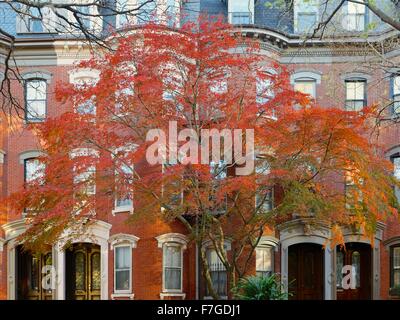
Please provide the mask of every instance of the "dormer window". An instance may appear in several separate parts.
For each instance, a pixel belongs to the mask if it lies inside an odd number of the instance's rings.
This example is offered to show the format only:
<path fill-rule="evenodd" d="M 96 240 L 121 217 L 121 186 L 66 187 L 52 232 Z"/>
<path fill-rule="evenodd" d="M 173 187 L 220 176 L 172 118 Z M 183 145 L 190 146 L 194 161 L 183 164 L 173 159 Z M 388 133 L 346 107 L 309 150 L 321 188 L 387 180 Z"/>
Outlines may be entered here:
<path fill-rule="evenodd" d="M 361 3 L 357 3 L 348 1 L 347 4 L 347 30 L 352 31 L 364 31 L 366 26 L 366 7 L 365 5 Z M 360 2 L 365 2 L 362 0 L 360 0 Z"/>
<path fill-rule="evenodd" d="M 253 21 L 254 13 L 254 0 L 247 1 L 239 0 L 229 0 L 228 3 L 228 18 L 230 23 L 232 24 L 241 25 L 252 24 L 254 20 Z"/>
<path fill-rule="evenodd" d="M 317 24 L 318 20 L 318 0 L 313 0 L 309 1 L 303 0 L 296 0 L 294 8 L 294 17 L 295 23 L 294 21 L 295 32 L 300 33 L 312 33 Z"/>

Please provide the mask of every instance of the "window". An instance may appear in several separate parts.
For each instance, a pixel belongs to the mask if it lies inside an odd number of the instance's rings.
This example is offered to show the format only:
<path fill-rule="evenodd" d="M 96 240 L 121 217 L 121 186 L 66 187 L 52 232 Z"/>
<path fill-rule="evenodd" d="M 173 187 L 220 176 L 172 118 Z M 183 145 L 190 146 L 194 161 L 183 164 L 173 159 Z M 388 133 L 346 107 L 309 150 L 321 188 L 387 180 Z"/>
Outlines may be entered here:
<path fill-rule="evenodd" d="M 93 76 L 90 74 L 85 74 L 84 70 L 77 72 L 76 76 L 72 76 L 71 82 L 74 83 L 77 88 L 81 90 L 85 90 L 86 87 L 95 86 L 97 82 L 98 78 Z M 78 113 L 82 115 L 95 115 L 96 113 L 96 108 L 95 97 L 92 97 L 92 98 L 80 103 L 76 105 L 75 110 Z"/>
<path fill-rule="evenodd" d="M 308 33 L 312 32 L 316 25 L 318 21 L 318 10 L 319 0 L 296 0 L 294 7 L 294 21 L 295 32 L 300 33 Z"/>
<path fill-rule="evenodd" d="M 133 174 L 134 170 L 132 165 L 129 165 L 125 163 L 121 163 L 115 173 L 116 175 L 116 189 L 115 204 L 115 208 L 114 212 L 130 211 L 131 213 L 133 206 L 133 198 L 132 192 L 129 192 L 131 188 L 133 181 Z"/>
<path fill-rule="evenodd" d="M 140 0 L 138 0 L 137 4 L 137 8 L 140 8 L 138 12 L 137 18 L 138 24 L 145 24 L 151 21 L 154 21 L 156 17 L 155 15 L 156 13 L 156 8 L 157 6 L 156 1 Z"/>
<path fill-rule="evenodd" d="M 240 25 L 243 24 L 251 24 L 252 22 L 251 13 L 249 12 L 232 12 L 231 15 L 231 23 Z"/>
<path fill-rule="evenodd" d="M 121 28 L 126 27 L 129 23 L 129 18 L 128 14 L 124 13 L 123 13 L 116 15 L 116 28 Z M 117 0 L 116 3 L 116 8 L 117 12 L 123 12 L 129 10 L 129 0 Z"/>
<path fill-rule="evenodd" d="M 393 106 L 392 111 L 393 109 L 393 114 L 398 115 L 400 114 L 400 75 L 398 75 L 392 78 L 392 94 Z"/>
<path fill-rule="evenodd" d="M 94 195 L 96 192 L 95 176 L 96 170 L 95 164 L 89 164 L 85 162 L 85 166 L 81 163 L 75 164 L 73 168 L 74 176 L 73 180 L 74 184 L 78 186 L 80 194 L 89 195 Z M 96 150 L 88 148 L 79 148 L 73 150 L 70 155 L 70 158 L 73 159 L 77 157 L 87 157 L 88 161 L 92 161 L 91 157 L 98 158 L 99 154 Z"/>
<path fill-rule="evenodd" d="M 127 246 L 118 246 L 114 248 L 115 252 L 114 261 L 114 289 L 115 293 L 131 293 L 131 286 L 132 264 L 132 251 L 131 246 Z"/>
<path fill-rule="evenodd" d="M 227 273 L 224 265 L 218 255 L 215 249 L 207 249 L 207 260 L 213 287 L 217 294 L 221 297 L 227 296 Z M 207 290 L 207 295 L 210 295 L 208 289 Z"/>
<path fill-rule="evenodd" d="M 391 270 L 390 285 L 391 289 L 393 289 L 400 290 L 400 246 L 392 246 L 390 249 L 390 266 Z"/>
<path fill-rule="evenodd" d="M 163 248 L 163 286 L 164 292 L 182 292 L 183 288 L 182 283 L 182 246 L 177 243 L 164 243 Z"/>
<path fill-rule="evenodd" d="M 347 1 L 347 30 L 352 31 L 363 31 L 365 30 L 366 22 L 366 7 L 364 4 L 351 2 Z M 361 2 L 364 0 L 360 0 Z"/>
<path fill-rule="evenodd" d="M 75 11 L 76 9 L 79 13 L 77 15 L 79 19 L 79 23 L 82 25 L 85 30 L 89 30 L 91 27 L 91 22 L 90 9 L 91 7 L 87 5 L 82 6 L 76 7 L 75 6 Z"/>
<path fill-rule="evenodd" d="M 36 180 L 37 179 L 43 179 L 44 177 L 44 173 L 45 167 L 44 163 L 40 162 L 40 160 L 36 158 L 32 158 L 28 159 L 24 159 L 24 172 L 25 182 L 28 183 Z"/>
<path fill-rule="evenodd" d="M 254 5 L 254 1 L 232 0 L 228 0 L 228 8 L 229 12 L 228 16 L 229 18 L 229 22 L 233 24 L 240 24 L 238 25 L 247 24 L 252 24 L 253 22 Z"/>
<path fill-rule="evenodd" d="M 40 122 L 45 120 L 46 114 L 46 109 L 47 87 L 47 82 L 42 79 L 32 79 L 26 81 L 26 111 L 25 115 L 26 121 L 31 122 Z"/>
<path fill-rule="evenodd" d="M 210 172 L 214 177 L 215 179 L 220 180 L 225 179 L 227 176 L 227 167 L 226 163 L 222 160 L 218 161 L 217 163 L 213 161 L 210 162 Z"/>
<path fill-rule="evenodd" d="M 256 272 L 257 276 L 267 277 L 271 275 L 272 275 L 273 269 L 273 247 L 267 246 L 265 247 L 260 247 L 256 248 Z"/>
<path fill-rule="evenodd" d="M 270 172 L 270 166 L 267 160 L 261 158 L 257 158 L 256 163 L 255 172 L 257 176 L 256 181 L 259 185 L 256 192 L 255 202 L 256 208 L 260 207 L 259 209 L 259 213 L 263 213 L 271 211 L 273 208 L 273 188 L 267 185 L 266 181 L 264 181 Z"/>
<path fill-rule="evenodd" d="M 178 17 L 179 7 L 176 3 L 176 0 L 167 0 L 166 3 L 167 7 L 166 11 L 167 15 L 167 25 L 171 27 L 175 26 L 178 21 Z"/>
<path fill-rule="evenodd" d="M 364 106 L 366 106 L 367 103 L 366 98 L 366 80 L 348 80 L 345 82 L 346 92 L 346 110 L 349 111 L 358 111 L 362 110 Z"/>
<path fill-rule="evenodd" d="M 27 12 L 28 26 L 28 32 L 35 33 L 40 33 L 44 32 L 44 28 L 42 20 L 41 15 L 38 8 L 30 7 L 28 13 Z"/>
<path fill-rule="evenodd" d="M 344 252 L 338 250 L 337 252 L 336 263 L 336 287 L 338 288 L 342 288 L 343 275 L 344 259 Z"/>
<path fill-rule="evenodd" d="M 363 199 L 363 195 L 362 190 L 359 190 L 363 183 L 363 179 L 359 175 L 359 171 L 353 167 L 353 169 L 349 168 L 345 173 L 345 188 L 346 204 L 346 208 L 352 210 L 357 209 L 361 203 L 362 205 Z"/>
<path fill-rule="evenodd" d="M 391 156 L 394 167 L 394 175 L 399 181 L 400 179 L 400 155 L 396 154 L 396 155 L 392 157 Z"/>
<path fill-rule="evenodd" d="M 259 110 L 259 114 L 262 114 L 269 118 L 274 119 L 272 120 L 277 120 L 276 112 L 275 109 L 268 110 L 270 111 L 265 110 L 267 104 L 270 100 L 274 98 L 274 93 L 272 88 L 272 81 L 270 77 L 275 71 L 271 69 L 267 71 L 263 71 L 264 74 L 260 75 L 256 78 L 256 101 Z"/>
<path fill-rule="evenodd" d="M 302 33 L 307 33 L 312 32 L 315 27 L 316 27 L 317 19 L 317 13 L 315 12 L 299 12 L 297 18 L 297 32 Z"/>
<path fill-rule="evenodd" d="M 313 79 L 308 79 L 305 78 L 301 79 L 296 79 L 294 86 L 294 90 L 297 91 L 301 92 L 301 93 L 309 95 L 310 97 L 315 99 L 316 97 L 316 81 Z"/>

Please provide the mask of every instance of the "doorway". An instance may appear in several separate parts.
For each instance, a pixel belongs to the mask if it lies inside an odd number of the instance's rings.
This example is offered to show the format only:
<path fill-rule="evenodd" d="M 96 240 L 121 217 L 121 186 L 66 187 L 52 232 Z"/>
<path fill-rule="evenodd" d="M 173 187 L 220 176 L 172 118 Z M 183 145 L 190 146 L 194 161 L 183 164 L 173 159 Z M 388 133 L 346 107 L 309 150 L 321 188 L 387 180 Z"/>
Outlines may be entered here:
<path fill-rule="evenodd" d="M 288 266 L 289 268 L 288 272 L 289 278 L 289 293 L 291 294 L 288 299 L 299 300 L 322 300 L 323 298 L 323 255 L 324 251 L 321 245 L 309 243 L 303 243 L 289 246 Z"/>
<path fill-rule="evenodd" d="M 361 299 L 366 300 L 371 299 L 371 271 L 372 267 L 371 265 L 372 261 L 371 256 L 372 249 L 369 244 L 349 242 L 351 243 L 346 243 L 345 248 L 341 248 L 337 245 L 336 254 L 337 254 L 336 259 L 337 281 L 336 285 L 337 291 L 337 300 L 359 300 Z M 352 288 L 343 288 L 342 281 L 343 277 L 347 275 L 341 272 L 346 265 L 351 267 L 352 272 L 351 279 L 354 283 Z"/>
<path fill-rule="evenodd" d="M 100 246 L 94 244 L 84 243 L 78 243 L 73 245 L 68 249 L 66 251 L 66 297 L 70 300 L 100 300 L 101 288 L 101 263 Z"/>

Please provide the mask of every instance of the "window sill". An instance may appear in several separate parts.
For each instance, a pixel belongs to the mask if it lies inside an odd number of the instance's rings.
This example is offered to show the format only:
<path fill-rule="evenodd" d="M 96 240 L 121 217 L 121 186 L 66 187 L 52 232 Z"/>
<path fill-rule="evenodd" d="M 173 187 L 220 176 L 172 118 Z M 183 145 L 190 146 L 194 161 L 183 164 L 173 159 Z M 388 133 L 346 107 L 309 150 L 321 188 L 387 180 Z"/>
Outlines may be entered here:
<path fill-rule="evenodd" d="M 204 295 L 203 300 L 214 300 L 212 296 L 205 296 Z M 228 297 L 226 296 L 222 296 L 221 295 L 220 300 L 228 300 Z"/>
<path fill-rule="evenodd" d="M 111 295 L 111 299 L 114 300 L 117 298 L 129 298 L 130 300 L 134 300 L 134 293 L 112 293 Z"/>
<path fill-rule="evenodd" d="M 112 215 L 115 216 L 115 215 L 120 213 L 129 212 L 129 214 L 133 214 L 133 207 L 131 206 L 125 206 L 121 207 L 117 207 L 112 210 Z"/>
<path fill-rule="evenodd" d="M 183 301 L 186 297 L 186 294 L 184 293 L 180 293 L 166 292 L 162 292 L 164 293 L 160 293 L 160 299 L 163 300 L 167 297 L 181 297 Z"/>

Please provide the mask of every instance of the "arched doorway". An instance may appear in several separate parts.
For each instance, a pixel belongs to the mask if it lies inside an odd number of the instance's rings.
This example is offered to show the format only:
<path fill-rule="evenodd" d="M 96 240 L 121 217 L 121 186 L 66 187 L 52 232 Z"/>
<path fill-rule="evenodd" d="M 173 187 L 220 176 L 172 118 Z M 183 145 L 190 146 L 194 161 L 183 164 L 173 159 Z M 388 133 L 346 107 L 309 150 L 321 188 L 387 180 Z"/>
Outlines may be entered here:
<path fill-rule="evenodd" d="M 350 300 L 371 299 L 372 287 L 371 288 L 372 270 L 372 249 L 369 244 L 353 242 L 349 242 L 343 247 L 337 246 L 336 253 L 336 266 L 337 274 L 336 278 L 337 296 L 337 300 Z M 343 287 L 342 279 L 348 275 L 347 280 L 346 279 Z M 353 281 L 353 286 L 350 286 L 350 281 Z M 348 265 L 348 269 L 344 269 L 342 268 Z M 350 275 L 349 269 L 352 273 Z"/>
<path fill-rule="evenodd" d="M 288 261 L 289 292 L 291 295 L 288 299 L 305 300 L 322 300 L 324 297 L 323 293 L 324 289 L 324 274 L 323 276 L 324 264 L 323 259 L 324 255 L 324 251 L 321 245 L 310 243 L 302 243 L 289 246 Z"/>
<path fill-rule="evenodd" d="M 101 296 L 101 261 L 100 246 L 98 245 L 87 243 L 76 243 L 66 250 L 66 298 L 70 300 L 99 300 Z"/>
<path fill-rule="evenodd" d="M 29 251 L 25 251 L 22 245 L 18 245 L 16 248 L 16 267 L 17 271 L 16 280 L 16 287 L 17 291 L 16 298 L 19 300 L 52 300 L 52 292 L 51 285 L 48 281 L 48 271 L 44 268 L 47 266 L 52 266 L 52 257 L 51 248 L 44 254 L 34 254 Z"/>

